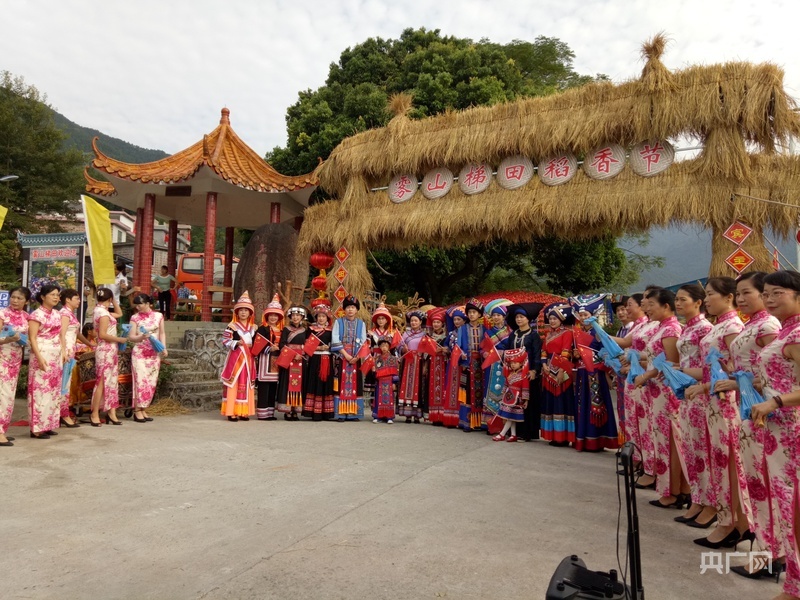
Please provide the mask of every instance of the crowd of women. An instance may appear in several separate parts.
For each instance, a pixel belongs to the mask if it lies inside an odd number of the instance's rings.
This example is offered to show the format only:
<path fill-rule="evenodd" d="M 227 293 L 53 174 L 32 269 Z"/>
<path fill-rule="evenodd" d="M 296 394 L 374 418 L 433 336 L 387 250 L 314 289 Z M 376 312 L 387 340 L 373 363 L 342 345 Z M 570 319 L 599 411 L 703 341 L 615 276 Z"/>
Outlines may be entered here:
<path fill-rule="evenodd" d="M 83 352 L 93 352 L 96 378 L 91 401 L 90 424 L 96 427 L 102 426 L 100 412 L 104 411 L 106 424 L 121 425 L 116 412 L 120 405 L 118 385 L 119 377 L 118 357 L 123 345 L 132 344 L 133 420 L 139 424 L 154 420 L 146 413 L 155 393 L 161 357 L 167 356 L 162 314 L 152 310 L 152 299 L 145 294 L 136 294 L 132 300 L 136 313 L 130 318 L 130 327 L 125 337 L 119 336 L 117 323 L 123 313 L 109 288 L 98 288 L 92 322 L 82 328 L 76 314 L 81 302 L 79 293 L 74 289 L 60 289 L 57 285 L 47 284 L 42 287 L 35 299 L 39 306 L 29 314 L 25 309 L 31 299 L 31 292 L 23 286 L 11 291 L 9 307 L 0 310 L 0 446 L 13 446 L 14 438 L 6 435 L 11 424 L 17 386 L 25 349 L 29 349 L 27 392 L 30 438 L 41 440 L 58 435 L 60 427 L 75 428 L 80 426 L 71 409 L 76 401 L 75 388 L 70 386 L 75 365 L 75 357 Z"/>
<path fill-rule="evenodd" d="M 358 316 L 360 302 L 350 296 L 343 301 L 344 315 L 334 319 L 327 299 L 313 302 L 310 316 L 298 305 L 284 311 L 276 295 L 256 327 L 254 308 L 246 294 L 236 303 L 234 318 L 224 334 L 228 354 L 222 377 L 224 385 L 222 412 L 229 420 L 274 420 L 278 411 L 287 420 L 357 420 L 364 417 L 365 398 L 371 399 L 373 422 L 393 423 L 396 418 L 471 431 L 497 432 L 494 441 L 543 440 L 585 451 L 613 449 L 625 438 L 635 444 L 639 488 L 656 490 L 652 506 L 685 510 L 673 520 L 690 527 L 714 530 L 694 542 L 709 549 L 734 548 L 742 542 L 772 558 L 768 569 L 752 564 L 733 567 L 734 572 L 753 579 L 785 573 L 783 598 L 800 598 L 800 568 L 796 542 L 798 497 L 797 478 L 800 431 L 800 273 L 783 272 L 749 273 L 738 278 L 712 277 L 705 287 L 695 284 L 682 286 L 677 293 L 654 286 L 625 300 L 615 311 L 623 326 L 615 339 L 619 347 L 637 351 L 621 361 L 617 373 L 599 358 L 605 341 L 589 318 L 603 311 L 602 297 L 580 297 L 547 306 L 494 301 L 485 306 L 473 298 L 463 306 L 409 311 L 404 332 L 397 329 L 389 311 L 382 304 L 372 313 L 370 328 Z M 739 382 L 745 373 L 763 396 L 752 408 L 750 418 L 741 418 Z M 660 359 L 697 382 L 678 395 L 664 376 Z M 545 324 L 541 336 L 536 326 L 540 310 Z M 616 408 L 609 391 L 616 386 Z M 713 373 L 716 358 L 722 373 Z M 634 365 L 639 375 L 627 377 Z"/>

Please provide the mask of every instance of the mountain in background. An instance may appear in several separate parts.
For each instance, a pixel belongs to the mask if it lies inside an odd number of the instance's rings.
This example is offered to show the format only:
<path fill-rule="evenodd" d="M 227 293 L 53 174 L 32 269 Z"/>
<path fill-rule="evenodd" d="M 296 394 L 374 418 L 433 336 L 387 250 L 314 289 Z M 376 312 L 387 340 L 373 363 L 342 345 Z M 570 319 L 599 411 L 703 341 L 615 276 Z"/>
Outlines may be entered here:
<path fill-rule="evenodd" d="M 93 157 L 91 142 L 95 136 L 99 137 L 98 146 L 105 154 L 122 161 L 132 163 L 143 163 L 157 160 L 169 156 L 166 152 L 160 150 L 146 149 L 127 142 L 123 140 L 109 136 L 97 130 L 81 126 L 71 121 L 56 111 L 52 111 L 55 123 L 68 136 L 64 146 L 73 147 Z"/>

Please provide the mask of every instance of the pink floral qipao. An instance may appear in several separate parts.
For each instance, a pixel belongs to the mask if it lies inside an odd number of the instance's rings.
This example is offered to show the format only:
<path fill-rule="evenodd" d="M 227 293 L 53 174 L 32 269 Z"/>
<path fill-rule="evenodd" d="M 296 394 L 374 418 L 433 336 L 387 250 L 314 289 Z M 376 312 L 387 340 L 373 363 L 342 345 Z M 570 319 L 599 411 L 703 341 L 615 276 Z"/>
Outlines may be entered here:
<path fill-rule="evenodd" d="M 706 504 L 705 496 L 708 485 L 707 459 L 710 453 L 707 433 L 706 416 L 707 396 L 703 394 L 692 399 L 686 398 L 679 405 L 679 423 L 681 435 L 679 448 L 685 472 L 692 491 L 692 502 Z M 700 342 L 714 328 L 702 313 L 688 320 L 678 340 L 677 345 L 682 369 L 703 369 L 703 363 Z"/>
<path fill-rule="evenodd" d="M 133 399 L 134 407 L 145 409 L 150 406 L 156 390 L 161 361 L 159 355 L 155 350 L 149 340 L 146 338 L 132 349 Z M 140 333 L 144 330 L 158 338 L 160 324 L 163 320 L 163 314 L 151 310 L 145 313 L 137 313 L 131 317 L 130 322 L 138 327 Z"/>
<path fill-rule="evenodd" d="M 37 321 L 40 325 L 36 338 L 39 352 L 46 365 L 44 370 L 40 368 L 40 364 L 32 351 L 30 355 L 28 378 L 28 413 L 31 431 L 37 433 L 59 429 L 61 409 L 61 385 L 63 366 L 60 341 L 61 321 L 61 312 L 40 307 L 30 315 L 30 321 Z"/>
<path fill-rule="evenodd" d="M 654 470 L 652 474 L 657 477 L 656 490 L 663 497 L 671 496 L 669 476 L 670 470 L 670 435 L 672 435 L 676 447 L 680 447 L 680 433 L 678 425 L 678 415 L 679 403 L 671 388 L 660 379 L 656 378 L 648 381 L 644 387 L 643 399 L 651 406 L 651 418 L 649 430 L 643 423 L 640 430 L 643 447 L 654 454 Z M 682 328 L 677 318 L 672 316 L 659 323 L 656 329 L 651 332 L 642 356 L 648 360 L 648 370 L 653 368 L 652 363 L 653 359 L 664 351 L 663 340 L 670 338 L 678 339 Z"/>
<path fill-rule="evenodd" d="M 5 435 L 11 422 L 19 373 L 23 357 L 23 347 L 14 342 L 0 345 L 0 431 Z M 0 312 L 0 329 L 8 325 L 16 334 L 27 334 L 29 315 L 25 311 L 3 308 Z"/>
<path fill-rule="evenodd" d="M 103 403 L 102 410 L 107 411 L 119 407 L 118 375 L 118 344 L 106 341 L 99 337 L 101 317 L 108 317 L 107 334 L 116 336 L 117 319 L 103 306 L 98 304 L 94 309 L 93 320 L 95 329 L 98 333 L 97 346 L 95 352 L 95 365 L 97 382 L 103 381 Z M 99 389 L 96 384 L 95 392 Z"/>
<path fill-rule="evenodd" d="M 769 526 L 770 503 L 764 491 L 768 489 L 768 483 L 764 478 L 764 461 L 763 442 L 764 428 L 754 426 L 753 422 L 748 420 L 741 423 L 739 434 L 739 453 L 740 459 L 738 473 L 742 506 L 751 528 L 757 535 L 760 544 L 764 544 L 766 539 L 771 537 L 766 530 Z M 731 343 L 731 355 L 734 369 L 755 374 L 762 350 L 763 340 L 767 337 L 775 337 L 780 330 L 780 322 L 766 311 L 761 311 L 752 315 L 737 338 Z"/>
<path fill-rule="evenodd" d="M 707 428 L 709 441 L 709 454 L 707 460 L 709 471 L 708 493 L 706 499 L 707 503 L 717 509 L 718 522 L 720 526 L 730 526 L 733 522 L 731 491 L 732 485 L 738 485 L 738 481 L 731 481 L 728 463 L 732 460 L 739 462 L 738 440 L 740 421 L 738 398 L 734 391 L 721 394 L 709 394 L 706 409 Z M 704 359 L 712 347 L 717 348 L 722 355 L 722 365 L 724 369 L 730 360 L 730 350 L 725 341 L 726 337 L 739 334 L 745 327 L 735 311 L 730 311 L 717 317 L 717 322 L 709 333 L 701 342 L 701 351 Z M 710 370 L 704 363 L 703 374 L 703 383 L 710 383 Z"/>
<path fill-rule="evenodd" d="M 63 306 L 59 312 L 61 319 L 66 318 L 69 320 L 65 337 L 66 361 L 75 358 L 76 350 L 77 336 L 80 328 L 80 324 L 74 312 Z M 60 416 L 64 418 L 69 417 L 70 396 L 69 391 L 61 397 L 60 412 Z"/>
<path fill-rule="evenodd" d="M 763 478 L 768 484 L 768 489 L 760 491 L 760 495 L 768 495 L 771 501 L 769 523 L 758 535 L 763 535 L 765 544 L 776 555 L 784 555 L 786 559 L 786 578 L 783 591 L 792 596 L 800 597 L 800 561 L 793 529 L 795 510 L 798 503 L 798 465 L 800 454 L 800 407 L 785 407 L 776 409 L 767 419 L 761 439 L 765 458 L 762 468 L 764 472 Z M 762 394 L 765 399 L 770 399 L 780 394 L 786 394 L 800 390 L 800 366 L 783 354 L 787 346 L 800 344 L 800 315 L 794 315 L 785 321 L 777 338 L 762 350 L 757 369 L 758 375 L 764 383 Z M 758 514 L 757 521 L 762 522 L 768 520 Z M 750 489 L 751 498 L 756 495 L 755 490 Z"/>
<path fill-rule="evenodd" d="M 651 447 L 649 448 L 644 445 L 645 438 L 652 439 L 652 435 L 646 432 L 651 429 L 651 405 L 645 398 L 645 387 L 637 388 L 626 382 L 624 396 L 626 439 L 633 442 L 636 448 L 641 451 L 641 455 L 635 458 L 642 461 L 644 471 L 649 474 L 654 473 L 655 463 L 655 458 Z M 644 350 L 648 339 L 659 323 L 649 321 L 646 316 L 635 321 L 629 334 L 632 340 L 631 348 L 641 354 Z"/>

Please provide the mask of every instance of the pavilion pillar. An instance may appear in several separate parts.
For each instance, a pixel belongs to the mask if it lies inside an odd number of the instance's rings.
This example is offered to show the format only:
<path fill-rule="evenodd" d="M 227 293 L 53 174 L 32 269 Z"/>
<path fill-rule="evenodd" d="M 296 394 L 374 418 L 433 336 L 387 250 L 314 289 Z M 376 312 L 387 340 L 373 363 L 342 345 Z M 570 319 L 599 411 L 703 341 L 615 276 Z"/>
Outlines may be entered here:
<path fill-rule="evenodd" d="M 152 278 L 154 230 L 155 210 L 155 195 L 148 192 L 145 196 L 145 202 L 143 210 L 143 220 L 141 244 L 142 263 L 140 264 L 141 280 L 140 287 L 142 292 L 146 293 L 150 291 Z"/>
<path fill-rule="evenodd" d="M 177 267 L 177 248 L 178 226 L 177 220 L 169 220 L 168 227 L 168 247 L 167 266 L 170 274 L 174 276 L 176 275 Z"/>
<path fill-rule="evenodd" d="M 142 262 L 142 245 L 141 247 L 142 234 L 144 223 L 144 208 L 137 208 L 137 214 L 134 232 L 134 247 L 133 268 L 134 272 L 133 283 L 134 287 L 140 287 L 142 269 L 140 265 Z"/>
<path fill-rule="evenodd" d="M 233 258 L 234 236 L 234 227 L 226 227 L 225 232 L 225 256 L 224 267 L 223 286 L 228 288 L 232 287 L 233 281 Z M 227 292 L 223 294 L 223 304 L 231 304 L 231 294 Z"/>
<path fill-rule="evenodd" d="M 211 310 L 212 294 L 209 289 L 213 286 L 214 258 L 216 241 L 215 236 L 216 232 L 217 192 L 207 192 L 206 209 L 204 257 L 202 302 L 201 315 L 201 321 L 209 323 L 212 319 L 212 308 Z"/>
<path fill-rule="evenodd" d="M 302 225 L 304 220 L 304 216 L 296 216 L 294 220 L 294 230 L 299 231 Z"/>
<path fill-rule="evenodd" d="M 270 224 L 279 224 L 281 221 L 281 207 L 280 203 L 276 202 L 272 202 L 270 210 Z"/>

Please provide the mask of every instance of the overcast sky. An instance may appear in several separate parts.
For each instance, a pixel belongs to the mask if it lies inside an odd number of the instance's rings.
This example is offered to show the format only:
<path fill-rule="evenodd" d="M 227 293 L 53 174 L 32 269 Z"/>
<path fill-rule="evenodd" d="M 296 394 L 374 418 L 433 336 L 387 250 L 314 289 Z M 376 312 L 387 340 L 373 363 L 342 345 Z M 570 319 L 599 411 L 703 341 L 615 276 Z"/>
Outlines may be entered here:
<path fill-rule="evenodd" d="M 576 71 L 585 74 L 606 73 L 616 82 L 639 76 L 642 65 L 640 51 L 642 42 L 663 29 L 672 39 L 663 61 L 671 68 L 738 60 L 776 63 L 786 70 L 785 86 L 794 97 L 800 97 L 800 50 L 797 43 L 800 3 L 788 0 L 595 0 L 544 2 L 525 0 L 306 0 L 128 0 L 0 0 L 0 68 L 21 76 L 47 95 L 50 103 L 70 120 L 144 147 L 176 152 L 195 142 L 217 125 L 221 107 L 228 106 L 235 131 L 260 154 L 286 142 L 285 110 L 297 100 L 298 92 L 323 86 L 329 67 L 344 49 L 370 37 L 397 38 L 406 27 L 440 29 L 443 34 L 505 43 L 514 39 L 533 40 L 540 35 L 560 38 L 574 50 Z"/>

